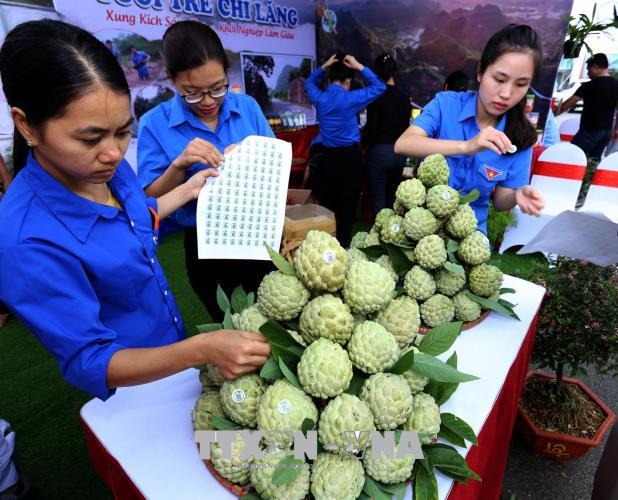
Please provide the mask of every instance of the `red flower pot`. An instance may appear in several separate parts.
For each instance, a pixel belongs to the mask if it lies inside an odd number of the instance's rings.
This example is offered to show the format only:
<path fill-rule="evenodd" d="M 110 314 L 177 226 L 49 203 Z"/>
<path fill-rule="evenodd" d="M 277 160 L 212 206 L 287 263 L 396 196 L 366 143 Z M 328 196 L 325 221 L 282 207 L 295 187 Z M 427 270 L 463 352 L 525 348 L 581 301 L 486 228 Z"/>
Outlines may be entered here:
<path fill-rule="evenodd" d="M 535 454 L 549 457 L 561 463 L 581 457 L 594 447 L 598 447 L 605 433 L 609 431 L 616 420 L 616 416 L 584 383 L 577 379 L 564 377 L 564 382 L 576 384 L 601 408 L 607 416 L 592 439 L 581 438 L 565 434 L 545 431 L 538 427 L 525 412 L 520 404 L 518 404 L 517 424 L 520 432 Z M 556 375 L 537 370 L 528 371 L 526 379 L 533 376 L 554 379 Z"/>

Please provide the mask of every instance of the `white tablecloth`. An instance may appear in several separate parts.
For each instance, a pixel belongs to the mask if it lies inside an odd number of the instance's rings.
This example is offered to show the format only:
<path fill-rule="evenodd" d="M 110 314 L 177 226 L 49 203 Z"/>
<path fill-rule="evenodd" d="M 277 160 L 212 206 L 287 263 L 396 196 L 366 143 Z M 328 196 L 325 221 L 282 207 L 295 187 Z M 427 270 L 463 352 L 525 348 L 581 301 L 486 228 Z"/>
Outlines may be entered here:
<path fill-rule="evenodd" d="M 110 454 L 117 460 L 144 496 L 149 499 L 231 499 L 236 497 L 223 488 L 206 468 L 200 459 L 193 437 L 191 411 L 201 389 L 197 370 L 191 369 L 159 381 L 130 388 L 122 388 L 106 402 L 94 398 L 81 408 L 81 417 Z M 519 302 L 515 309 L 522 322 L 493 313 L 477 326 L 462 333 L 450 351 L 440 356 L 444 361 L 456 350 L 458 357 L 458 370 L 478 376 L 479 380 L 462 384 L 448 402 L 441 407 L 441 412 L 450 412 L 465 420 L 478 435 L 499 393 L 544 295 L 544 288 L 510 276 L 505 276 L 504 287 L 517 289 L 517 294 L 511 302 Z M 453 484 L 452 480 L 438 472 L 439 498 L 446 498 Z M 459 449 L 465 456 L 468 449 Z"/>

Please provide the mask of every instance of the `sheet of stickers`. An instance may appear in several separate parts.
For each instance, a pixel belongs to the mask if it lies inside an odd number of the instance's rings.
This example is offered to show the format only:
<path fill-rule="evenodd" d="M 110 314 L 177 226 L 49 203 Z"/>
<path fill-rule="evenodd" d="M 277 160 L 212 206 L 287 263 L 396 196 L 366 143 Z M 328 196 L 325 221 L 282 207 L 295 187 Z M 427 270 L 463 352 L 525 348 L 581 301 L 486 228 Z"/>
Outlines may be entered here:
<path fill-rule="evenodd" d="M 198 258 L 203 259 L 232 259 L 269 260 L 266 244 L 278 251 L 281 241 L 292 156 L 291 144 L 282 140 L 250 135 L 225 156 L 218 177 L 209 177 L 199 195 L 197 206 L 197 216 Z"/>

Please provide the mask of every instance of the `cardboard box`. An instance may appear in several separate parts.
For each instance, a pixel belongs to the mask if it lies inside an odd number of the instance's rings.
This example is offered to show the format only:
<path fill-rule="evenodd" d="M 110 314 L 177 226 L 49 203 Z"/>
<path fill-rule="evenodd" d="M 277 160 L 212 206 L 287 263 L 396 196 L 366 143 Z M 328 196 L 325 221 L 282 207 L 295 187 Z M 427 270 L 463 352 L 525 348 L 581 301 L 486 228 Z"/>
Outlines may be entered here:
<path fill-rule="evenodd" d="M 311 190 L 307 189 L 288 189 L 287 194 L 287 198 L 286 205 L 303 205 L 308 202 L 311 195 Z"/>
<path fill-rule="evenodd" d="M 335 216 L 333 212 L 317 204 L 307 204 L 303 205 L 293 205 L 286 207 L 286 212 L 283 231 L 283 238 L 286 240 L 303 240 L 310 230 L 319 230 L 324 231 L 334 236 L 336 232 Z"/>

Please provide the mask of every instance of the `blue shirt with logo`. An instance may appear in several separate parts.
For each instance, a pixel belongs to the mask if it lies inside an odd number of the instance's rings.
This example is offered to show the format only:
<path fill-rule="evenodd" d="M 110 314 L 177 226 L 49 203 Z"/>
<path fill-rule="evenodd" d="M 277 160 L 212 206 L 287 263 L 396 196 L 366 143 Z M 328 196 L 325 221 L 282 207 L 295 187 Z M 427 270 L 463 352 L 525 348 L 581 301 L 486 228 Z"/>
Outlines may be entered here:
<path fill-rule="evenodd" d="M 480 194 L 479 198 L 470 204 L 477 217 L 479 230 L 487 232 L 486 225 L 491 194 L 496 186 L 515 189 L 528 184 L 532 154 L 532 147 L 510 154 L 500 155 L 490 150 L 485 150 L 472 155 L 451 155 L 446 157 L 451 173 L 449 183 L 453 188 L 466 194 L 476 188 Z M 430 138 L 467 141 L 480 133 L 476 113 L 478 92 L 457 92 L 447 91 L 438 93 L 425 107 L 420 115 L 414 120 L 413 125 L 422 128 Z M 506 115 L 503 115 L 495 128 L 503 132 L 506 122 Z"/>
<path fill-rule="evenodd" d="M 356 114 L 380 96 L 386 90 L 386 86 L 369 68 L 364 67 L 361 73 L 369 84 L 366 88 L 350 91 L 337 84 L 329 84 L 326 90 L 321 90 L 319 85 L 326 72 L 320 67 L 313 72 L 306 80 L 305 87 L 311 103 L 315 106 L 320 127 L 320 135 L 325 146 L 330 148 L 350 146 L 360 143 L 360 134 Z"/>
<path fill-rule="evenodd" d="M 158 105 L 143 116 L 140 120 L 139 125 L 137 159 L 138 165 L 138 175 L 141 185 L 145 188 L 164 173 L 169 166 L 183 151 L 190 141 L 198 137 L 210 142 L 222 153 L 227 146 L 241 141 L 251 135 L 275 137 L 257 102 L 250 95 L 227 93 L 220 108 L 218 122 L 215 132 L 199 120 L 179 95 Z M 195 227 L 197 202 L 193 201 L 176 211 L 177 222 L 185 227 Z M 185 181 L 197 172 L 209 167 L 200 163 L 195 163 L 186 170 Z"/>
<path fill-rule="evenodd" d="M 156 210 L 156 199 L 146 198 L 129 164 L 123 161 L 108 184 L 123 210 L 96 203 L 75 194 L 50 176 L 31 154 L 24 168 L 15 179 L 0 204 L 0 301 L 4 302 L 58 361 L 62 375 L 69 382 L 84 391 L 105 400 L 115 392 L 105 384 L 110 359 L 119 349 L 154 347 L 170 344 L 186 337 L 183 322 L 156 254 L 158 236 L 150 209 Z"/>

